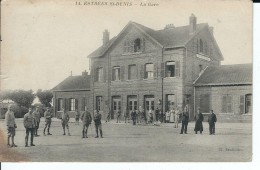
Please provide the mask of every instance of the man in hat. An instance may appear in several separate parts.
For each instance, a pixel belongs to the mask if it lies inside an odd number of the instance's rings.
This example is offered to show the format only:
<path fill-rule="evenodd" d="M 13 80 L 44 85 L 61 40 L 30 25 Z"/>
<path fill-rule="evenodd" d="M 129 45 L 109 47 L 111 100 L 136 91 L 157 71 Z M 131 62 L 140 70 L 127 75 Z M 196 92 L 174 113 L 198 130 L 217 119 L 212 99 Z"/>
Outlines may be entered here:
<path fill-rule="evenodd" d="M 40 122 L 41 115 L 39 111 L 39 106 L 37 106 L 35 112 L 34 110 L 33 115 L 35 118 L 35 131 L 34 129 L 35 133 L 35 137 L 40 136 L 38 134 L 38 130 Z"/>
<path fill-rule="evenodd" d="M 215 124 L 217 120 L 216 115 L 215 115 L 213 110 L 211 110 L 211 113 L 208 118 L 209 128 L 210 135 L 213 135 L 211 134 L 215 135 Z"/>
<path fill-rule="evenodd" d="M 81 116 L 82 123 L 83 127 L 82 132 L 82 138 L 88 138 L 87 135 L 88 128 L 92 121 L 92 118 L 89 111 L 88 111 L 86 106 L 85 105 L 85 110 L 83 114 Z"/>
<path fill-rule="evenodd" d="M 35 126 L 35 118 L 32 112 L 33 112 L 32 109 L 33 108 L 29 108 L 28 114 L 27 112 L 24 116 L 24 121 L 23 119 L 24 126 L 26 129 L 25 143 L 25 147 L 28 147 L 28 143 L 29 133 L 31 134 L 30 143 L 31 146 L 36 146 L 33 143 L 34 132 Z"/>
<path fill-rule="evenodd" d="M 47 107 L 45 113 L 44 112 L 45 122 L 45 126 L 44 130 L 43 135 L 46 136 L 45 132 L 46 130 L 47 127 L 47 135 L 52 135 L 50 132 L 50 128 L 52 119 L 52 115 L 50 111 L 49 107 Z"/>
<path fill-rule="evenodd" d="M 204 119 L 204 117 L 200 110 L 200 108 L 197 109 L 197 114 L 196 114 L 194 119 L 195 121 L 195 127 L 194 130 L 196 135 L 199 130 L 201 135 L 202 134 L 203 128 L 203 124 L 202 123 Z"/>
<path fill-rule="evenodd" d="M 10 104 L 8 107 L 8 110 L 5 115 L 5 120 L 7 128 L 7 137 L 8 135 L 7 142 L 7 146 L 10 147 L 17 147 L 17 145 L 15 145 L 14 140 L 15 132 L 15 128 L 17 128 L 17 126 L 15 122 L 14 110 L 13 105 Z M 11 138 L 12 143 L 10 146 L 10 139 Z"/>
<path fill-rule="evenodd" d="M 181 133 L 179 134 L 183 134 L 183 131 L 186 135 L 187 133 L 187 129 L 189 118 L 188 112 L 185 108 L 182 114 L 182 119 L 181 117 L 182 122 Z"/>
<path fill-rule="evenodd" d="M 64 134 L 63 132 L 63 135 L 66 135 L 65 131 L 65 127 L 66 127 L 68 132 L 68 136 L 70 136 L 69 127 L 68 123 L 70 118 L 68 112 L 65 112 L 65 110 L 66 109 L 62 108 L 61 118 L 61 122 Z"/>
<path fill-rule="evenodd" d="M 100 137 L 103 138 L 102 128 L 101 119 L 101 114 L 97 111 L 95 109 L 94 114 L 94 120 L 95 124 L 96 136 L 95 138 L 99 138 L 98 131 L 100 132 Z"/>

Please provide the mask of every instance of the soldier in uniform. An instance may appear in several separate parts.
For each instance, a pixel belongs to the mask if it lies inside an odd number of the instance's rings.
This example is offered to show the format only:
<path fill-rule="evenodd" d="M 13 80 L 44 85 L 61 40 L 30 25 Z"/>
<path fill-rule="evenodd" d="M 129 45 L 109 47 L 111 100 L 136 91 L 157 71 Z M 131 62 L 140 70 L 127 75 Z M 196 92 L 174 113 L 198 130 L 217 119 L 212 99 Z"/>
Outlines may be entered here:
<path fill-rule="evenodd" d="M 137 114 L 137 110 L 132 110 L 131 115 L 131 117 L 133 121 L 133 125 L 136 125 Z"/>
<path fill-rule="evenodd" d="M 118 109 L 117 112 L 117 123 L 120 123 L 121 111 L 121 109 Z"/>
<path fill-rule="evenodd" d="M 15 128 L 17 128 L 15 121 L 15 118 L 13 109 L 13 105 L 10 104 L 8 107 L 8 110 L 5 115 L 5 120 L 7 128 L 7 137 L 8 135 L 7 142 L 7 146 L 10 147 L 17 147 L 17 145 L 15 145 L 14 140 L 15 132 Z M 12 143 L 10 146 L 10 139 L 11 138 Z"/>
<path fill-rule="evenodd" d="M 183 134 L 183 131 L 186 135 L 187 133 L 187 129 L 189 118 L 188 112 L 186 111 L 185 110 L 182 114 L 182 119 L 181 117 L 182 123 L 181 133 L 179 134 Z"/>
<path fill-rule="evenodd" d="M 33 143 L 34 131 L 36 122 L 35 118 L 33 114 L 32 108 L 29 108 L 29 112 L 24 115 L 24 121 L 23 119 L 24 126 L 26 129 L 25 143 L 25 147 L 28 147 L 28 143 L 29 133 L 31 134 L 30 143 L 31 146 L 36 146 Z"/>
<path fill-rule="evenodd" d="M 66 135 L 65 131 L 65 127 L 66 127 L 68 132 L 68 136 L 70 136 L 69 127 L 68 123 L 70 118 L 68 112 L 65 112 L 64 108 L 62 109 L 61 118 L 61 122 L 64 134 L 63 132 L 63 135 Z"/>
<path fill-rule="evenodd" d="M 35 118 L 35 137 L 40 136 L 38 134 L 38 130 L 40 122 L 41 115 L 39 111 L 39 106 L 37 106 L 35 112 L 34 110 L 33 115 Z"/>
<path fill-rule="evenodd" d="M 213 135 L 211 134 L 215 135 L 215 123 L 217 120 L 216 116 L 213 111 L 212 109 L 211 112 L 211 113 L 208 118 L 209 128 L 210 135 Z"/>
<path fill-rule="evenodd" d="M 50 128 L 52 119 L 52 115 L 50 111 L 49 107 L 47 107 L 45 113 L 44 112 L 45 121 L 45 125 L 43 133 L 44 136 L 46 136 L 45 132 L 46 130 L 47 127 L 47 135 L 52 135 L 50 132 Z"/>
<path fill-rule="evenodd" d="M 197 113 L 197 115 L 196 113 L 194 120 L 195 118 L 195 127 L 194 130 L 196 135 L 199 130 L 201 135 L 202 134 L 203 128 L 203 124 L 202 123 L 204 119 L 204 118 L 201 112 L 200 113 L 200 108 L 198 108 Z"/>
<path fill-rule="evenodd" d="M 82 138 L 88 138 L 87 135 L 88 128 L 92 121 L 92 118 L 89 111 L 88 112 L 87 107 L 85 107 L 85 111 L 84 112 L 81 116 L 82 123 L 83 127 L 82 132 Z"/>
<path fill-rule="evenodd" d="M 103 138 L 102 128 L 101 119 L 101 114 L 97 111 L 96 110 L 94 117 L 95 127 L 96 133 L 96 137 L 94 138 L 98 138 L 99 137 L 98 132 L 99 130 L 101 138 Z"/>
<path fill-rule="evenodd" d="M 78 110 L 76 108 L 75 112 L 76 111 L 75 117 L 75 121 L 76 123 L 75 124 L 79 125 L 79 120 L 80 114 Z"/>

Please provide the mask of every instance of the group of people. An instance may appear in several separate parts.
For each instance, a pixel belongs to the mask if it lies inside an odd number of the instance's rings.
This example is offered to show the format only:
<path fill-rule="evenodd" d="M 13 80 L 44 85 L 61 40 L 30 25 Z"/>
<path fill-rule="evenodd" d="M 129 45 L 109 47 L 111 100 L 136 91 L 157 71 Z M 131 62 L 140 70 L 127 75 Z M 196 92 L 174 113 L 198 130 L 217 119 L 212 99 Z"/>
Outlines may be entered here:
<path fill-rule="evenodd" d="M 38 136 L 38 131 L 40 123 L 41 115 L 39 109 L 39 107 L 36 107 L 34 111 L 33 108 L 29 108 L 27 113 L 24 115 L 23 122 L 25 130 L 25 147 L 29 147 L 28 143 L 29 137 L 30 134 L 30 146 L 35 146 L 34 141 L 33 143 L 34 137 L 35 137 L 41 136 L 39 134 Z M 5 115 L 5 120 L 7 128 L 7 146 L 10 147 L 17 147 L 17 146 L 14 142 L 15 133 L 17 126 L 15 120 L 14 109 L 13 105 L 9 105 L 7 111 Z M 91 125 L 92 119 L 90 112 L 85 108 L 86 111 L 81 115 L 82 125 L 83 125 L 82 130 L 82 138 L 87 138 L 88 127 Z M 69 122 L 70 118 L 68 112 L 65 111 L 65 109 L 62 109 L 61 116 L 60 114 L 61 123 L 63 130 L 63 135 L 66 135 L 65 128 L 67 129 L 69 137 L 70 136 L 71 136 L 69 129 Z M 47 107 L 45 113 L 44 111 L 45 125 L 43 131 L 43 135 L 46 136 L 46 128 L 47 130 L 47 135 L 51 135 L 50 130 L 52 119 L 52 114 L 50 110 L 51 109 Z M 100 137 L 103 138 L 103 135 L 101 121 L 101 114 L 97 111 L 95 109 L 94 114 L 94 120 L 96 132 L 96 137 L 94 138 L 98 138 L 100 133 Z M 75 120 L 79 125 L 79 112 L 76 112 Z M 11 142 L 10 144 L 10 140 L 11 138 Z"/>

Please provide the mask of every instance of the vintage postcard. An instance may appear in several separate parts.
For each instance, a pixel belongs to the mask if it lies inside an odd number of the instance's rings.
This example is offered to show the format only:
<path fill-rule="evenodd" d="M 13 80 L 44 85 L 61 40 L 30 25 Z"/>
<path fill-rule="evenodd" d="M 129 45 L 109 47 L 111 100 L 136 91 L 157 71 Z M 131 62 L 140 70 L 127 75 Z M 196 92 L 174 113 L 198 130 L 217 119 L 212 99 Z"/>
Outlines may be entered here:
<path fill-rule="evenodd" d="M 252 162 L 253 72 L 252 55 L 253 36 L 252 15 L 252 2 L 247 0 L 48 0 L 1 0 L 1 45 L 0 144 L 0 162 L 7 162 Z"/>

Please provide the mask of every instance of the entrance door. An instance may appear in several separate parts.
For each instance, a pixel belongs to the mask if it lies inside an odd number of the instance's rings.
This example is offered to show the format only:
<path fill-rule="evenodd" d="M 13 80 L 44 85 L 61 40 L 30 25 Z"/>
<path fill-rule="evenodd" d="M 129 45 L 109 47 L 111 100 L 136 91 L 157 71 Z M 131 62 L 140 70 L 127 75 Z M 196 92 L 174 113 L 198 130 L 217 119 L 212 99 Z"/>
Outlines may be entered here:
<path fill-rule="evenodd" d="M 154 107 L 154 103 L 155 101 L 154 96 L 145 96 L 145 104 L 144 102 L 145 106 L 145 110 L 144 108 L 146 115 L 148 121 L 149 116 L 148 118 L 148 114 L 149 110 L 152 110 L 154 114 L 154 109 L 155 111 Z"/>
<path fill-rule="evenodd" d="M 133 110 L 137 110 L 137 96 L 129 96 L 128 99 L 128 110 L 130 114 Z"/>
<path fill-rule="evenodd" d="M 112 120 L 119 109 L 121 110 L 121 98 L 118 96 L 114 97 L 113 96 L 112 110 L 112 116 L 111 114 Z"/>

